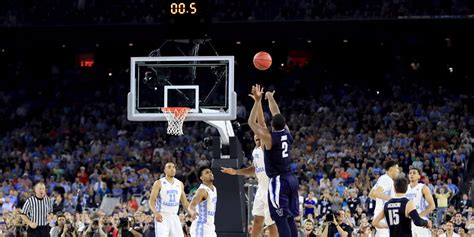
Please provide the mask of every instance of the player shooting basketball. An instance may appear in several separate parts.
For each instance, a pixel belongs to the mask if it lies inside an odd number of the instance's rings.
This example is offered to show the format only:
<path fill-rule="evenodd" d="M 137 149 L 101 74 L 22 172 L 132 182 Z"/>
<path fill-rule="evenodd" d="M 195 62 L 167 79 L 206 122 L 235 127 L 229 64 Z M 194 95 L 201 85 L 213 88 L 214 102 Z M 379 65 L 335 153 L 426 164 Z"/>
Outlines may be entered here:
<path fill-rule="evenodd" d="M 299 216 L 298 185 L 298 180 L 292 172 L 290 168 L 291 159 L 290 154 L 290 149 L 293 142 L 293 138 L 290 133 L 284 117 L 280 112 L 277 104 L 273 96 L 275 92 L 266 92 L 265 97 L 269 103 L 270 110 L 272 114 L 272 130 L 271 132 L 264 126 L 257 123 L 258 110 L 263 94 L 263 89 L 258 84 L 252 87 L 252 94 L 255 101 L 248 120 L 249 125 L 254 133 L 259 137 L 264 148 L 264 156 L 265 170 L 267 175 L 270 179 L 269 190 L 270 213 L 277 226 L 280 237 L 292 237 L 297 236 L 297 229 L 294 217 Z"/>
<path fill-rule="evenodd" d="M 254 139 L 256 145 L 252 153 L 253 159 L 253 166 L 236 170 L 232 168 L 221 167 L 221 172 L 232 175 L 246 175 L 244 176 L 256 175 L 258 182 L 258 186 L 253 203 L 252 214 L 254 216 L 251 237 L 257 237 L 261 236 L 264 225 L 269 226 L 269 236 L 272 237 L 278 236 L 278 231 L 275 224 L 270 215 L 268 203 L 268 189 L 269 179 L 265 172 L 265 168 L 264 155 L 261 141 L 259 137 L 255 134 Z M 258 103 L 258 114 L 257 123 L 261 126 L 266 127 L 261 100 Z M 256 99 L 253 94 L 248 95 L 255 100 Z"/>

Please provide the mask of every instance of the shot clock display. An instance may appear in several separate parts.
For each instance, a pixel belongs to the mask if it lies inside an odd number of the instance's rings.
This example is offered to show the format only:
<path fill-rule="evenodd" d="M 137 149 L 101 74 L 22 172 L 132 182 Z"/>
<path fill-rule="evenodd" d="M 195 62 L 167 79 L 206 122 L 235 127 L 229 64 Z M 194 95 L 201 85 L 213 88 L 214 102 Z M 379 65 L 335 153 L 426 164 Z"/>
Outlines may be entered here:
<path fill-rule="evenodd" d="M 197 15 L 198 11 L 198 5 L 195 1 L 187 2 L 172 1 L 170 4 L 169 9 L 169 13 L 173 15 Z"/>
<path fill-rule="evenodd" d="M 183 37 L 187 35 L 199 35 L 203 32 L 207 32 L 206 31 L 208 20 L 207 12 L 208 4 L 208 0 L 159 0 L 160 4 L 162 8 L 167 14 L 167 21 L 168 33 L 177 37 Z"/>

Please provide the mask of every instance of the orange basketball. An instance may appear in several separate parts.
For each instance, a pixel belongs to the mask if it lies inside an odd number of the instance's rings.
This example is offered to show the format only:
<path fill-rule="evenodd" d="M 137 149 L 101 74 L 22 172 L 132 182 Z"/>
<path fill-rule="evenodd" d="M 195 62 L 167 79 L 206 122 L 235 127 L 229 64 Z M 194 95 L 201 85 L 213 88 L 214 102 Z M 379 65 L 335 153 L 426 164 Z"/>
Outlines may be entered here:
<path fill-rule="evenodd" d="M 270 67 L 272 63 L 272 59 L 270 55 L 267 52 L 261 51 L 254 56 L 253 61 L 255 67 L 259 70 L 266 70 Z"/>

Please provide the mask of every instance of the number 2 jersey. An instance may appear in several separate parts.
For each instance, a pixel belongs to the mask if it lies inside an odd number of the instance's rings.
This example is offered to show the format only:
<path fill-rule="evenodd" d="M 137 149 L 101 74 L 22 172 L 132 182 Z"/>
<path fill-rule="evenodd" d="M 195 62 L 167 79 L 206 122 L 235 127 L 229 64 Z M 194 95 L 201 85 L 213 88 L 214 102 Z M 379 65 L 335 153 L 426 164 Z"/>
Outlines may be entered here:
<path fill-rule="evenodd" d="M 271 132 L 272 142 L 272 146 L 270 150 L 264 149 L 264 156 L 265 170 L 268 177 L 272 178 L 282 174 L 288 174 L 292 171 L 290 169 L 291 159 L 290 150 L 293 142 L 293 138 L 288 130 L 286 128 L 281 130 Z"/>
<path fill-rule="evenodd" d="M 171 183 L 164 177 L 158 180 L 161 184 L 161 188 L 157 199 L 156 206 L 157 211 L 161 213 L 173 214 L 177 214 L 179 210 L 180 199 L 182 190 L 182 182 L 175 178 L 173 178 L 173 183 Z"/>
<path fill-rule="evenodd" d="M 385 219 L 389 228 L 390 232 L 390 236 L 401 237 L 412 237 L 411 222 L 410 218 L 406 217 L 405 212 L 406 206 L 409 201 L 410 200 L 405 197 L 400 198 L 393 198 L 384 204 L 384 211 Z"/>

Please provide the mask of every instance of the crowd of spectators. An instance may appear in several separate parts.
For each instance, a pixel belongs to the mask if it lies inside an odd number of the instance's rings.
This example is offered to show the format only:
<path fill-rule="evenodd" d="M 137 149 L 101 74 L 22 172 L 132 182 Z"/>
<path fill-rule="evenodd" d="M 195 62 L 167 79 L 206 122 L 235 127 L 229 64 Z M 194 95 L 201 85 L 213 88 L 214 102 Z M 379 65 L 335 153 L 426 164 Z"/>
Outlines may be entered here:
<path fill-rule="evenodd" d="M 237 1 L 209 0 L 204 8 L 199 10 L 205 11 L 210 20 L 217 21 L 249 21 L 260 20 L 271 21 L 294 20 L 343 19 L 393 18 L 419 16 L 417 17 L 429 16 L 438 17 L 461 16 L 472 16 L 474 6 L 471 1 L 461 0 L 454 1 L 448 0 L 398 0 L 372 1 L 368 0 L 348 1 L 326 0 L 310 0 L 298 1 L 294 0 L 278 1 L 261 0 L 257 1 Z M 170 2 L 159 2 L 148 0 L 104 1 L 86 0 L 64 1 L 51 0 L 43 1 L 34 0 L 30 1 L 20 1 L 10 0 L 0 2 L 0 23 L 6 26 L 36 25 L 87 24 L 159 23 L 165 22 L 170 5 L 164 4 Z"/>
<path fill-rule="evenodd" d="M 119 228 L 134 228 L 145 236 L 154 236 L 153 223 L 147 203 L 152 183 L 161 176 L 164 164 L 170 160 L 177 164 L 177 178 L 183 181 L 189 199 L 199 184 L 195 173 L 198 167 L 209 165 L 212 154 L 203 141 L 204 137 L 215 134 L 215 130 L 202 123 L 185 123 L 183 137 L 166 136 L 166 124 L 153 122 L 143 123 L 130 122 L 126 119 L 125 92 L 110 86 L 109 90 L 94 91 L 90 99 L 69 102 L 68 98 L 78 98 L 79 89 L 54 93 L 49 97 L 38 99 L 20 90 L 4 90 L 0 92 L 0 114 L 3 120 L 18 121 L 3 131 L 0 137 L 0 190 L 1 216 L 0 227 L 2 236 L 18 236 L 24 229 L 16 213 L 31 193 L 33 183 L 45 182 L 49 195 L 55 198 L 54 215 L 51 219 L 52 236 L 125 236 Z M 404 174 L 411 166 L 422 170 L 422 181 L 430 188 L 438 207 L 430 217 L 436 224 L 434 237 L 453 230 L 462 236 L 474 230 L 472 204 L 466 184 L 468 159 L 472 154 L 474 115 L 462 97 L 442 88 L 430 89 L 422 85 L 393 86 L 381 96 L 375 96 L 365 88 L 327 84 L 308 98 L 283 99 L 284 91 L 278 89 L 275 95 L 294 137 L 292 170 L 298 175 L 300 183 L 299 191 L 302 216 L 297 218 L 303 237 L 306 231 L 320 237 L 328 214 L 334 213 L 336 220 L 355 236 L 370 236 L 373 231 L 370 223 L 375 205 L 374 201 L 368 198 L 368 192 L 383 172 L 383 162 L 388 159 L 397 160 Z M 250 165 L 253 142 L 249 127 L 242 126 L 239 135 L 244 147 L 246 164 Z M 122 201 L 109 216 L 99 208 L 104 195 L 120 197 Z M 245 106 L 244 96 L 239 98 L 244 101 L 238 105 L 238 120 L 246 121 L 250 107 Z M 187 233 L 191 221 L 184 213 L 180 213 L 183 228 Z M 116 97 L 122 97 L 122 103 L 112 103 Z M 271 113 L 265 108 L 265 115 L 268 121 Z"/>

